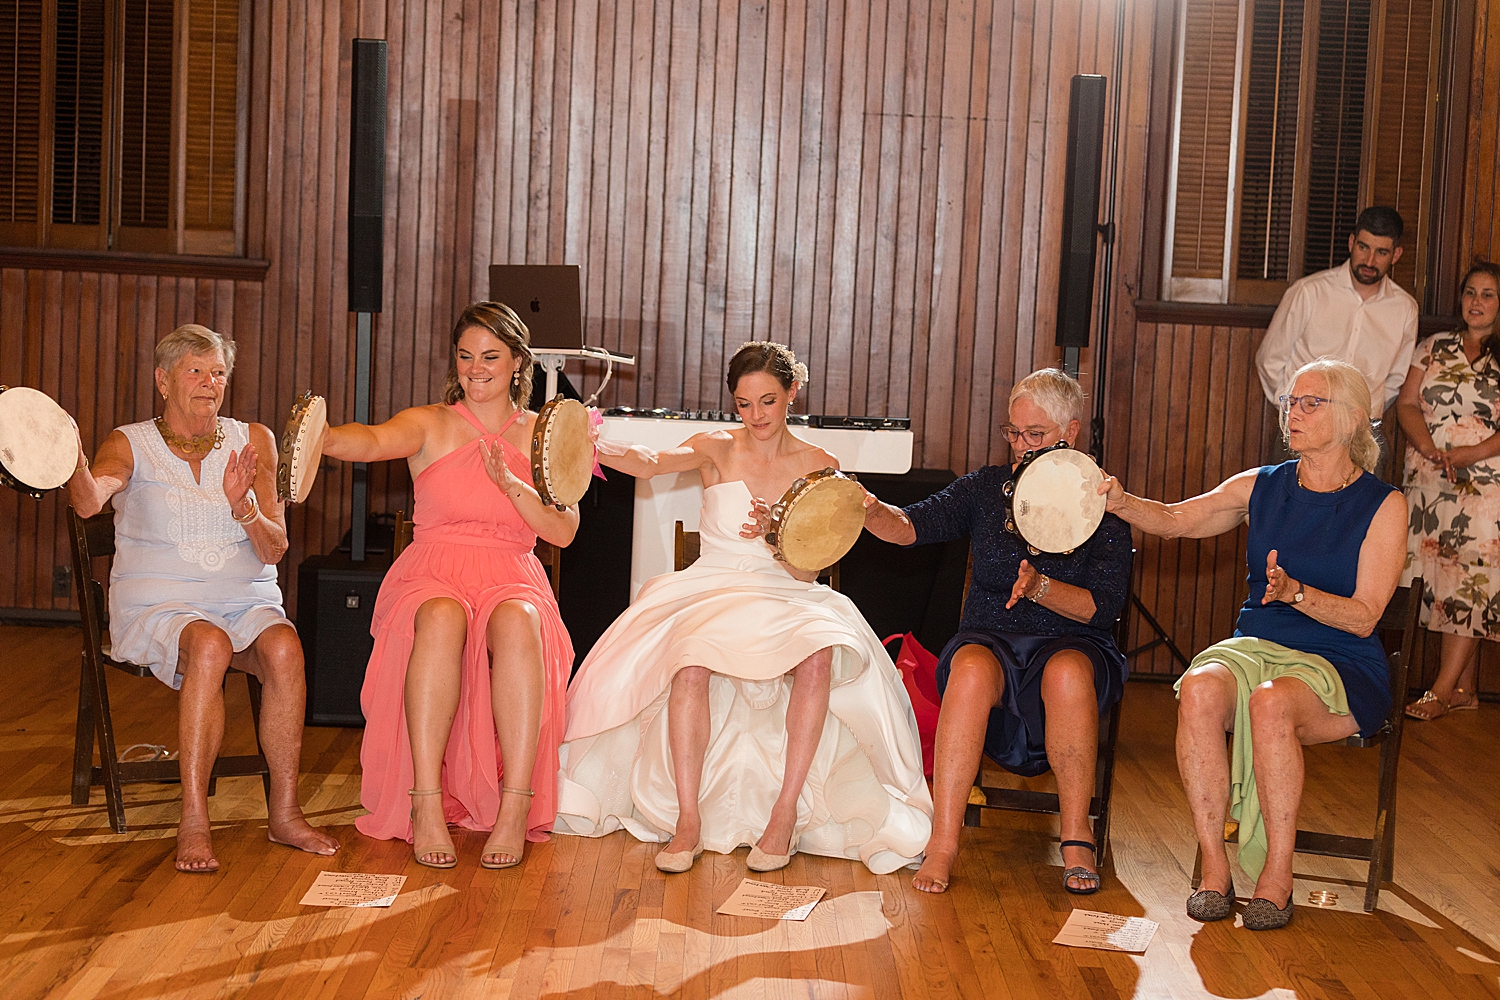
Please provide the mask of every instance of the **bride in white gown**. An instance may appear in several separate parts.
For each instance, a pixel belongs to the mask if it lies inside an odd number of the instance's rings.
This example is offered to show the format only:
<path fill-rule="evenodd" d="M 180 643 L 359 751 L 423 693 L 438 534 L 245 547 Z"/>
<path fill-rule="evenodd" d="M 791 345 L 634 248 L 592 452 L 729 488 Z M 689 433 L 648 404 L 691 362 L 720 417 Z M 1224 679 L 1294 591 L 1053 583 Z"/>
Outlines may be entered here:
<path fill-rule="evenodd" d="M 754 342 L 741 348 L 730 362 L 729 385 L 744 427 L 696 435 L 680 447 L 662 452 L 600 440 L 600 462 L 638 477 L 698 469 L 705 481 L 700 558 L 689 569 L 648 580 L 631 606 L 595 644 L 570 685 L 555 832 L 598 837 L 623 827 L 643 842 L 668 842 L 655 861 L 663 871 L 686 871 L 703 849 L 724 853 L 750 843 L 749 867 L 762 872 L 781 868 L 796 851 L 860 860 L 879 875 L 919 861 L 931 833 L 932 802 L 923 775 L 918 733 L 908 697 L 893 663 L 851 600 L 776 561 L 753 523 L 752 498 L 777 498 L 800 476 L 837 464 L 831 455 L 793 436 L 785 425 L 786 412 L 807 372 L 786 347 Z"/>

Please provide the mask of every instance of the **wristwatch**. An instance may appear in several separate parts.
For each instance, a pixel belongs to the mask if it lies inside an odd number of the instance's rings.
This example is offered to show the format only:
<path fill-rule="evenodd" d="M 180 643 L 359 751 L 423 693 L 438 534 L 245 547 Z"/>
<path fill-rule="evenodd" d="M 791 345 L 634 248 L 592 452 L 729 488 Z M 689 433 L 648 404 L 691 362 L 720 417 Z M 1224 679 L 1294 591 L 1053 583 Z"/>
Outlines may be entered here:
<path fill-rule="evenodd" d="M 1291 598 L 1293 604 L 1299 604 L 1303 602 L 1305 595 L 1305 585 L 1299 581 L 1299 586 L 1297 591 Z"/>

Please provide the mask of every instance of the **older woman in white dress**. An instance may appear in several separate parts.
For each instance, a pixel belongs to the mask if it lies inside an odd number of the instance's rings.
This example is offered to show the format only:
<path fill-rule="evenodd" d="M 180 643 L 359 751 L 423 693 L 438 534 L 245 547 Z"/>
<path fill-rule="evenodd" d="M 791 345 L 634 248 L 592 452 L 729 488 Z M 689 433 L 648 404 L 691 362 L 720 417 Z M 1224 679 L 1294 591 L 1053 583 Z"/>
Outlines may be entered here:
<path fill-rule="evenodd" d="M 179 723 L 182 805 L 175 867 L 184 872 L 216 872 L 207 805 L 207 784 L 222 742 L 224 724 L 223 679 L 231 664 L 256 676 L 265 687 L 259 737 L 271 772 L 268 839 L 314 853 L 334 854 L 339 842 L 309 826 L 296 799 L 306 685 L 300 641 L 283 610 L 275 566 L 288 548 L 283 513 L 274 485 L 275 443 L 269 428 L 219 416 L 235 354 L 234 342 L 200 325 L 184 325 L 156 345 L 155 387 L 165 403 L 161 417 L 116 428 L 104 441 L 91 468 L 79 442 L 79 468 L 67 485 L 72 505 L 84 518 L 114 504 L 116 549 L 109 589 L 111 654 L 119 660 L 148 665 L 157 678 L 181 692 Z"/>

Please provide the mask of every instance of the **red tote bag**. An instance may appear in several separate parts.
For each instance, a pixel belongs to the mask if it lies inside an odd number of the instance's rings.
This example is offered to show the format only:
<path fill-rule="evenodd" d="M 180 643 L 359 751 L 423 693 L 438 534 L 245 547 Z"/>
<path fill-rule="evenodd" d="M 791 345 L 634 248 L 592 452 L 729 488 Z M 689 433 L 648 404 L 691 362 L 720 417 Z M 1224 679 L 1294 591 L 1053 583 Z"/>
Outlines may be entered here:
<path fill-rule="evenodd" d="M 925 775 L 930 778 L 933 772 L 934 740 L 938 721 L 940 700 L 935 677 L 938 659 L 918 642 L 912 633 L 891 635 L 883 641 L 887 647 L 897 639 L 902 640 L 899 655 L 895 661 L 912 704 L 919 731 Z"/>

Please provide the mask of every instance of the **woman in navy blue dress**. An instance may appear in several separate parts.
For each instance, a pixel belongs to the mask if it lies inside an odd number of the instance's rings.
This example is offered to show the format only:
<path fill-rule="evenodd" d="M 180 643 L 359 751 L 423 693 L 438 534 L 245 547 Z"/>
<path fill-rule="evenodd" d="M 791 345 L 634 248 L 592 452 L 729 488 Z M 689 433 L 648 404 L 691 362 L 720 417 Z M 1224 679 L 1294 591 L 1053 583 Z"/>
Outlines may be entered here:
<path fill-rule="evenodd" d="M 1108 513 L 1091 539 L 1069 554 L 1028 555 L 1026 543 L 1005 528 L 1007 515 L 1002 490 L 1014 474 L 1015 464 L 978 468 L 921 503 L 900 510 L 867 496 L 866 527 L 879 538 L 904 545 L 970 538 L 972 576 L 960 629 L 941 653 L 936 675 L 942 701 L 934 749 L 934 829 L 913 887 L 929 892 L 945 891 L 956 855 L 965 806 L 983 753 L 1013 773 L 1032 776 L 1053 770 L 1058 781 L 1064 888 L 1081 895 L 1097 891 L 1100 883 L 1088 810 L 1094 789 L 1099 717 L 1120 698 L 1128 667 L 1111 634 L 1126 600 L 1132 548 L 1129 526 Z M 1043 369 L 1017 382 L 1009 399 L 1009 423 L 1002 429 L 1015 455 L 1077 439 L 1084 414 L 1084 395 L 1077 381 L 1057 369 Z"/>
<path fill-rule="evenodd" d="M 1292 857 L 1303 779 L 1303 746 L 1378 731 L 1388 714 L 1390 694 L 1385 653 L 1373 632 L 1398 583 L 1405 557 L 1407 505 L 1401 492 L 1372 475 L 1380 454 L 1366 418 L 1371 397 L 1364 376 L 1345 362 L 1321 358 L 1300 368 L 1282 401 L 1282 429 L 1295 460 L 1238 473 L 1208 493 L 1172 505 L 1131 496 L 1110 476 L 1100 488 L 1108 491 L 1107 509 L 1148 533 L 1168 537 L 1211 537 L 1248 522 L 1249 595 L 1238 616 L 1236 637 L 1201 653 L 1179 683 L 1178 762 L 1203 856 L 1202 888 L 1188 899 L 1188 914 L 1200 920 L 1222 919 L 1232 914 L 1235 894 L 1222 834 L 1232 787 L 1225 733 L 1234 730 L 1244 672 L 1226 649 L 1254 650 L 1270 679 L 1250 684 L 1247 701 L 1255 797 L 1264 823 L 1264 861 L 1257 873 L 1248 862 L 1242 832 L 1241 864 L 1258 880 L 1244 914 L 1245 926 L 1258 930 L 1284 926 L 1292 915 Z M 1275 675 L 1281 664 L 1300 659 L 1301 676 Z M 1337 687 L 1346 698 L 1347 714 L 1335 709 Z M 1322 677 L 1329 688 L 1320 693 L 1309 678 Z"/>

